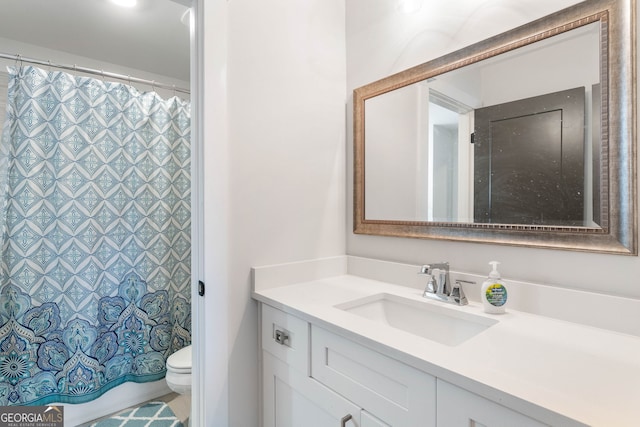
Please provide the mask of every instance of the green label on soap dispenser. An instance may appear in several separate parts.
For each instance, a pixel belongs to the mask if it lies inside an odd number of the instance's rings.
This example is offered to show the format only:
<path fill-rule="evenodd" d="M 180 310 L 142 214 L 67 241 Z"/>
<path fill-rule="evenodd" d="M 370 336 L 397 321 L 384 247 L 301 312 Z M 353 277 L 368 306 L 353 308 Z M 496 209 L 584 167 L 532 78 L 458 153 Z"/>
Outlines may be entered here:
<path fill-rule="evenodd" d="M 495 283 L 491 285 L 486 289 L 486 298 L 489 303 L 494 306 L 498 307 L 502 306 L 506 303 L 507 299 L 507 290 L 501 283 Z"/>

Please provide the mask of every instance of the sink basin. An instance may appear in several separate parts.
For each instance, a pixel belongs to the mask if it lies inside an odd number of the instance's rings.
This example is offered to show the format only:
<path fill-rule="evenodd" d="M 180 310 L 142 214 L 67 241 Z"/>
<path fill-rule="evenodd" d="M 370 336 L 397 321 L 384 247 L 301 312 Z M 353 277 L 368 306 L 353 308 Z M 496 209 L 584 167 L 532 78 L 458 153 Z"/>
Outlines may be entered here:
<path fill-rule="evenodd" d="M 498 322 L 497 320 L 475 315 L 447 307 L 444 303 L 440 305 L 428 302 L 406 298 L 395 295 L 382 293 L 343 303 L 334 307 L 353 314 L 396 329 L 450 346 L 456 346 L 475 336 Z"/>

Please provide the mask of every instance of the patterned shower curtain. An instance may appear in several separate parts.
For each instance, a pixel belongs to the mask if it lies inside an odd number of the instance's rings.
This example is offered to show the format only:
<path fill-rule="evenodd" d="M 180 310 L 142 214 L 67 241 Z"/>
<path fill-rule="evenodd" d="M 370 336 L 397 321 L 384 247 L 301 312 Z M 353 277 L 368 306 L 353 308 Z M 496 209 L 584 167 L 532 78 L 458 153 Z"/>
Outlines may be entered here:
<path fill-rule="evenodd" d="M 0 148 L 0 227 L 2 239 L 0 266 L 0 405 L 14 405 L 86 402 L 127 381 L 146 382 L 164 378 L 166 357 L 190 342 L 190 104 L 175 97 L 164 101 L 154 92 L 142 93 L 126 85 L 26 66 L 9 69 L 10 77 L 6 118 Z"/>

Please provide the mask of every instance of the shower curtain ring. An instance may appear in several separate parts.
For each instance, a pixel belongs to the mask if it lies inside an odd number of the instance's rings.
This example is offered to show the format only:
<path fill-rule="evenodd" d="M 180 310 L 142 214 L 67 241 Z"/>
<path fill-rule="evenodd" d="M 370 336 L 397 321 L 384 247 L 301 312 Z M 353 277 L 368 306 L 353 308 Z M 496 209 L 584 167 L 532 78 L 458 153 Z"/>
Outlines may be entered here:
<path fill-rule="evenodd" d="M 20 77 L 22 74 L 24 66 L 23 56 L 19 54 L 17 54 L 16 57 L 16 65 L 18 68 L 18 76 Z M 19 67 L 18 64 L 17 64 L 19 61 Z"/>

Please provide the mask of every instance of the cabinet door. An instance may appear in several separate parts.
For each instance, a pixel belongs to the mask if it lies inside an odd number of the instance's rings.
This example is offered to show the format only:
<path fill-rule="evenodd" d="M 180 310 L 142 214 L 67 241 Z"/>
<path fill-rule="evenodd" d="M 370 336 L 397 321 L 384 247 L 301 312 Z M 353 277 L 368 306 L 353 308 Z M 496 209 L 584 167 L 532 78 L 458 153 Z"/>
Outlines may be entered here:
<path fill-rule="evenodd" d="M 311 378 L 290 367 L 270 354 L 263 351 L 263 427 L 361 427 L 360 418 L 360 408 L 345 399 Z"/>
<path fill-rule="evenodd" d="M 543 427 L 547 425 L 535 420 L 468 391 L 438 379 L 437 384 L 437 427 L 444 427 Z"/>

